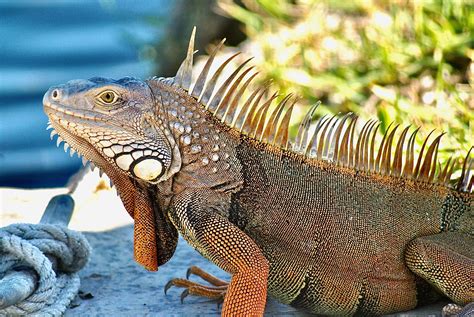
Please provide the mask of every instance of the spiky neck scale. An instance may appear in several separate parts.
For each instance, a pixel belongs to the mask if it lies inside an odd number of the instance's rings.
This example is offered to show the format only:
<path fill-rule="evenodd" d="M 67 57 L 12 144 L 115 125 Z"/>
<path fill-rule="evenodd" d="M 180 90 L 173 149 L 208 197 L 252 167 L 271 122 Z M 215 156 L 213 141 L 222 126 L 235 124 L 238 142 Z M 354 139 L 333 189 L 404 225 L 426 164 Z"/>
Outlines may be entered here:
<path fill-rule="evenodd" d="M 180 179 L 187 188 L 193 187 L 216 186 L 223 183 L 232 184 L 235 189 L 240 185 L 240 166 L 235 154 L 235 149 L 239 139 L 228 133 L 230 129 L 219 121 L 194 98 L 181 88 L 171 86 L 161 80 L 153 79 L 147 82 L 154 93 L 157 106 L 159 128 L 164 130 L 168 138 L 174 142 L 179 150 L 180 167 L 179 172 L 178 187 Z M 179 192 L 179 188 L 175 188 L 173 192 Z"/>
<path fill-rule="evenodd" d="M 310 160 L 322 160 L 335 165 L 389 178 L 402 178 L 421 183 L 431 183 L 449 186 L 454 168 L 455 160 L 449 160 L 443 168 L 438 168 L 437 157 L 438 149 L 443 132 L 428 143 L 431 133 L 427 136 L 417 157 L 414 150 L 415 141 L 419 128 L 409 133 L 410 125 L 397 136 L 398 125 L 388 128 L 380 142 L 376 140 L 377 132 L 380 125 L 374 119 L 363 124 L 358 134 L 358 118 L 350 113 L 340 118 L 334 117 L 323 117 L 313 124 L 313 116 L 318 104 L 311 107 L 300 124 L 295 138 L 290 138 L 288 130 L 293 108 L 296 100 L 291 101 L 290 94 L 274 107 L 273 102 L 276 97 L 276 93 L 267 98 L 268 87 L 260 87 L 244 99 L 245 92 L 256 75 L 251 73 L 253 67 L 244 68 L 250 59 L 240 64 L 218 88 L 217 81 L 223 70 L 238 54 L 233 55 L 221 64 L 213 75 L 208 76 L 215 57 L 224 42 L 218 44 L 193 84 L 191 80 L 195 30 L 193 30 L 187 56 L 175 77 L 164 80 L 170 86 L 179 87 L 200 102 L 203 108 L 212 115 L 214 119 L 223 123 L 232 130 L 264 144 L 301 155 Z M 461 176 L 454 190 L 471 192 L 474 186 L 474 176 L 472 172 L 474 160 L 471 156 L 472 147 L 464 160 Z"/>

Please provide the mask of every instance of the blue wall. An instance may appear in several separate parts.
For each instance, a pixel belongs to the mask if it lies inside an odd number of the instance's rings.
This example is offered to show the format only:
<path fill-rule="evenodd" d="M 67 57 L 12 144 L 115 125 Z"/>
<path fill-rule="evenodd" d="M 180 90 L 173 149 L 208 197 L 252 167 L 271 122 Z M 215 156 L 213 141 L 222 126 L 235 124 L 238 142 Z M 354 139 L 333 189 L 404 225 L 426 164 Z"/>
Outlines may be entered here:
<path fill-rule="evenodd" d="M 148 77 L 152 68 L 150 63 L 139 58 L 139 49 L 160 36 L 159 24 L 170 9 L 167 1 L 17 1 L 0 2 L 0 186 L 35 187 L 63 186 L 71 174 L 78 170 L 81 164 L 76 155 L 73 160 L 49 138 L 50 131 L 46 131 L 47 119 L 42 110 L 42 96 L 49 86 L 62 83 L 72 79 L 99 76 L 117 78 L 125 76 L 144 78 Z M 150 20 L 155 22 L 153 28 Z"/>

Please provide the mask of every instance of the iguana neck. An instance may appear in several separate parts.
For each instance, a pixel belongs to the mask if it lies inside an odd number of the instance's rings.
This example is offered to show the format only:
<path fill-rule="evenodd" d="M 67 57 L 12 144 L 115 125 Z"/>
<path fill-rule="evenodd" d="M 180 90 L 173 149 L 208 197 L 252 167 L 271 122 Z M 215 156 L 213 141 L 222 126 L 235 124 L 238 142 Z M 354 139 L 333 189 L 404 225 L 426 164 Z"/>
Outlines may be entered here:
<path fill-rule="evenodd" d="M 173 178 L 168 181 L 157 184 L 160 194 L 164 196 L 170 196 L 178 194 L 186 188 L 205 189 L 217 189 L 229 192 L 237 191 L 242 184 L 242 177 L 241 166 L 236 156 L 236 149 L 240 141 L 239 137 L 240 133 L 237 133 L 220 122 L 199 103 L 192 97 L 180 88 L 173 87 L 155 80 L 149 80 L 148 84 L 154 93 L 157 106 L 156 111 L 158 122 L 165 126 L 165 133 L 180 151 L 181 166 L 179 172 Z"/>

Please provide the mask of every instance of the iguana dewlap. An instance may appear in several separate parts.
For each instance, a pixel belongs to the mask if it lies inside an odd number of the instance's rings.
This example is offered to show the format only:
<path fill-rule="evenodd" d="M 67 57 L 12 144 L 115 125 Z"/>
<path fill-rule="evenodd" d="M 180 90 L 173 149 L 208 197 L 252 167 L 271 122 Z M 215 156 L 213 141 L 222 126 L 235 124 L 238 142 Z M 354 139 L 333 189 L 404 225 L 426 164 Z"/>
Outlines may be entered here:
<path fill-rule="evenodd" d="M 269 96 L 265 86 L 252 91 L 249 87 L 256 74 L 244 62 L 220 85 L 215 84 L 223 69 L 235 56 L 230 57 L 214 74 L 209 71 L 222 42 L 214 51 L 195 81 L 191 81 L 194 31 L 186 57 L 175 78 L 153 78 L 143 81 L 134 78 L 77 80 L 51 88 L 44 97 L 44 109 L 54 129 L 69 146 L 104 171 L 114 183 L 127 210 L 135 221 L 135 259 L 149 270 L 155 270 L 173 255 L 179 233 L 205 257 L 231 274 L 232 278 L 227 288 L 218 280 L 214 285 L 225 292 L 222 315 L 263 315 L 267 292 L 283 302 L 323 315 L 377 315 L 406 310 L 428 301 L 438 291 L 462 306 L 474 300 L 474 271 L 473 158 L 467 153 L 461 176 L 455 188 L 449 186 L 454 161 L 441 168 L 437 166 L 437 149 L 442 135 L 424 144 L 419 154 L 415 156 L 414 143 L 417 131 L 393 127 L 386 132 L 381 141 L 376 138 L 378 123 L 372 120 L 360 125 L 355 116 L 325 117 L 313 124 L 312 119 L 315 107 L 311 108 L 301 124 L 296 138 L 288 137 L 288 128 L 295 99 L 289 96 L 274 104 L 275 95 Z M 213 292 L 211 288 L 196 293 Z"/>

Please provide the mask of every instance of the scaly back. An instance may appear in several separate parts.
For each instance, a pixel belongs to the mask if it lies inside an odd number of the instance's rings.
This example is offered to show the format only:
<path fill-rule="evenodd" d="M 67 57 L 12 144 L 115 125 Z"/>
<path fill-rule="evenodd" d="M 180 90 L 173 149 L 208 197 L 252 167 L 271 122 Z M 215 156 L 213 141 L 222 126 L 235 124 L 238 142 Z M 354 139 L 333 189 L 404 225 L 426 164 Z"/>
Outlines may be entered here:
<path fill-rule="evenodd" d="M 258 73 L 253 71 L 253 67 L 247 65 L 251 58 L 244 61 L 218 86 L 218 81 L 225 68 L 239 53 L 233 55 L 223 62 L 211 76 L 210 71 L 215 59 L 225 40 L 222 40 L 212 52 L 196 80 L 192 81 L 195 28 L 191 36 L 186 58 L 181 65 L 175 77 L 169 78 L 152 78 L 179 87 L 195 98 L 216 118 L 228 126 L 260 142 L 303 155 L 310 159 L 327 161 L 338 166 L 348 167 L 356 170 L 396 177 L 400 177 L 422 182 L 436 183 L 451 186 L 451 178 L 457 161 L 450 158 L 442 167 L 437 161 L 438 149 L 443 133 L 439 134 L 429 144 L 428 140 L 434 131 L 431 131 L 424 141 L 418 155 L 415 158 L 415 140 L 419 127 L 410 133 L 410 126 L 405 127 L 399 134 L 395 133 L 401 129 L 399 124 L 395 125 L 391 124 L 383 135 L 381 141 L 376 140 L 380 123 L 375 120 L 370 120 L 362 124 L 362 128 L 357 132 L 358 117 L 350 113 L 340 117 L 334 116 L 324 116 L 313 123 L 313 116 L 319 104 L 312 105 L 299 125 L 298 132 L 294 138 L 290 137 L 289 128 L 293 109 L 298 99 L 290 94 L 284 97 L 278 104 L 274 105 L 274 101 L 277 97 L 276 91 L 268 98 L 269 86 L 257 87 L 253 92 L 249 92 L 249 86 Z M 453 187 L 458 191 L 472 192 L 474 185 L 474 159 L 471 155 L 472 146 L 462 163 L 462 174 Z"/>

